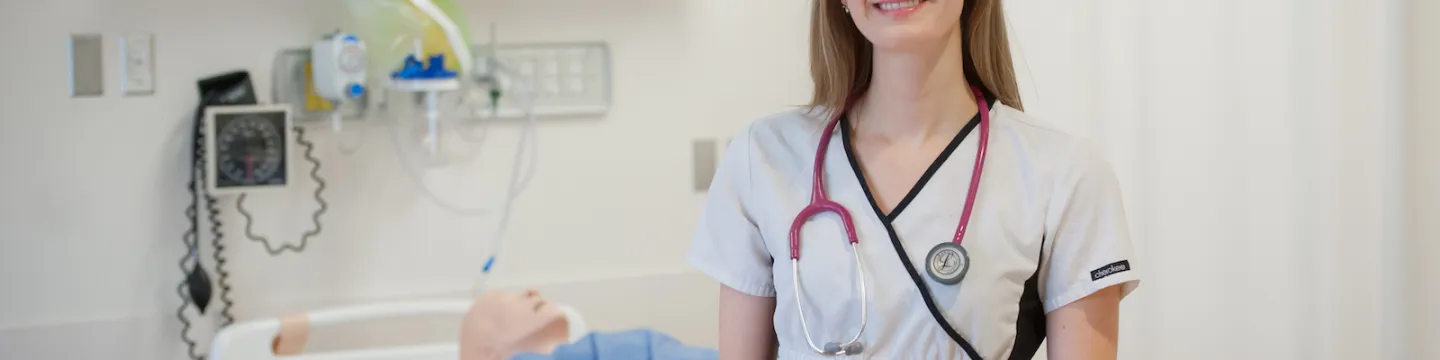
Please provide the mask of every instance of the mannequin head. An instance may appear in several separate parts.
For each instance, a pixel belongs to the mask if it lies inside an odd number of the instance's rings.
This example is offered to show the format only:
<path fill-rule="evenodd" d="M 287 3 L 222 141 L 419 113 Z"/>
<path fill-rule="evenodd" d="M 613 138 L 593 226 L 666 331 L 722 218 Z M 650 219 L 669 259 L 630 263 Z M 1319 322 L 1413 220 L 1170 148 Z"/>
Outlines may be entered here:
<path fill-rule="evenodd" d="M 564 310 L 543 298 L 535 289 L 521 292 L 503 291 L 489 291 L 478 297 L 467 313 L 461 328 L 460 360 L 493 360 L 506 359 L 518 353 L 548 354 L 558 346 L 567 342 L 570 335 L 569 325 Z"/>

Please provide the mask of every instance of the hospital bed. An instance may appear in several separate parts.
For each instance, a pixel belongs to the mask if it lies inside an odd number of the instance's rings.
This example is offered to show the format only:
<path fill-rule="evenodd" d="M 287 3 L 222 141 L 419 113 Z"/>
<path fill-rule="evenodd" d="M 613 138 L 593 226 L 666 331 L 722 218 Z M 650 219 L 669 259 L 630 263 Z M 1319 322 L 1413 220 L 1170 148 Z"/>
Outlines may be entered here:
<path fill-rule="evenodd" d="M 448 338 L 430 344 L 402 346 L 374 349 L 331 351 L 316 353 L 301 353 L 311 329 L 339 328 L 363 322 L 378 320 L 414 317 L 449 317 L 458 324 L 472 305 L 469 299 L 392 302 L 323 309 L 280 318 L 261 319 L 236 323 L 221 330 L 215 338 L 208 358 L 212 360 L 264 360 L 275 359 L 298 360 L 455 360 L 459 358 L 458 333 Z M 559 305 L 569 321 L 570 341 L 575 341 L 588 333 L 588 327 L 573 307 Z"/>

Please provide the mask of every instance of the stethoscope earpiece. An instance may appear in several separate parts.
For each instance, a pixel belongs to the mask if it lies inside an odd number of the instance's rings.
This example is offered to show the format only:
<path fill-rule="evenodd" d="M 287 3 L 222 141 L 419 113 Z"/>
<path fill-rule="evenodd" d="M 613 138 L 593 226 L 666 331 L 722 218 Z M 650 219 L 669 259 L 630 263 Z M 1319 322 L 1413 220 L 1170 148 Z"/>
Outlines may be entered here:
<path fill-rule="evenodd" d="M 858 355 L 862 353 L 864 349 L 863 344 L 858 342 L 851 343 L 846 345 L 842 345 L 837 342 L 828 342 L 823 349 L 822 354 L 828 356 L 851 355 Z"/>
<path fill-rule="evenodd" d="M 857 342 L 852 344 L 846 349 L 846 353 L 852 355 L 857 355 L 863 352 L 864 347 L 862 343 Z"/>

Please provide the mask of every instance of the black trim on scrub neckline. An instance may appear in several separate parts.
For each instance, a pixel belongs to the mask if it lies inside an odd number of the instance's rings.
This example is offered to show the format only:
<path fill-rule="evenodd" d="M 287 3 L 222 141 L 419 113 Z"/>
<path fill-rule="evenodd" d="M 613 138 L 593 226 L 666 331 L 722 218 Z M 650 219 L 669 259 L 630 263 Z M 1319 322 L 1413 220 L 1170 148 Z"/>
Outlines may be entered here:
<path fill-rule="evenodd" d="M 927 181 L 959 144 L 979 124 L 981 114 L 977 113 L 961 131 L 947 148 L 935 161 L 902 201 L 888 217 L 882 210 L 876 201 L 855 155 L 845 125 L 846 118 L 843 114 L 841 118 L 841 135 L 846 157 L 872 209 L 885 228 L 898 257 L 913 282 L 921 294 L 922 299 L 932 317 L 947 335 L 953 339 L 966 353 L 971 360 L 983 360 L 973 345 L 961 336 L 940 311 L 928 287 L 910 259 L 892 223 L 893 219 L 924 186 Z M 995 98 L 986 94 L 985 100 L 993 113 Z"/>
<path fill-rule="evenodd" d="M 933 176 L 956 150 L 962 142 L 980 123 L 980 114 L 976 113 L 952 139 L 907 193 L 903 199 L 886 215 L 882 210 L 878 214 L 887 221 L 894 221 L 903 211 L 918 195 Z M 867 192 L 867 197 L 871 197 L 873 203 L 873 196 L 870 196 L 868 184 L 859 165 L 858 160 L 854 155 L 852 142 L 848 127 L 848 114 L 842 114 L 839 126 L 843 143 L 847 158 L 860 179 L 860 183 Z M 993 110 L 994 99 L 987 95 L 986 102 L 991 105 Z"/>

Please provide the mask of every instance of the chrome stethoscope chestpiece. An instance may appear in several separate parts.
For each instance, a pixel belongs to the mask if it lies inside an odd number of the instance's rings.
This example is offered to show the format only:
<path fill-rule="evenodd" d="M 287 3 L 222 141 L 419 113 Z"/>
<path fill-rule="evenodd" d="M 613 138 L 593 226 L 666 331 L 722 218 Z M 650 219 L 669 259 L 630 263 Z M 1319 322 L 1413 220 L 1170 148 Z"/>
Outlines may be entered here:
<path fill-rule="evenodd" d="M 931 249 L 926 258 L 926 269 L 930 278 L 939 283 L 947 285 L 955 285 L 961 282 L 968 271 L 970 264 L 968 253 L 962 246 L 953 242 L 943 242 Z"/>

